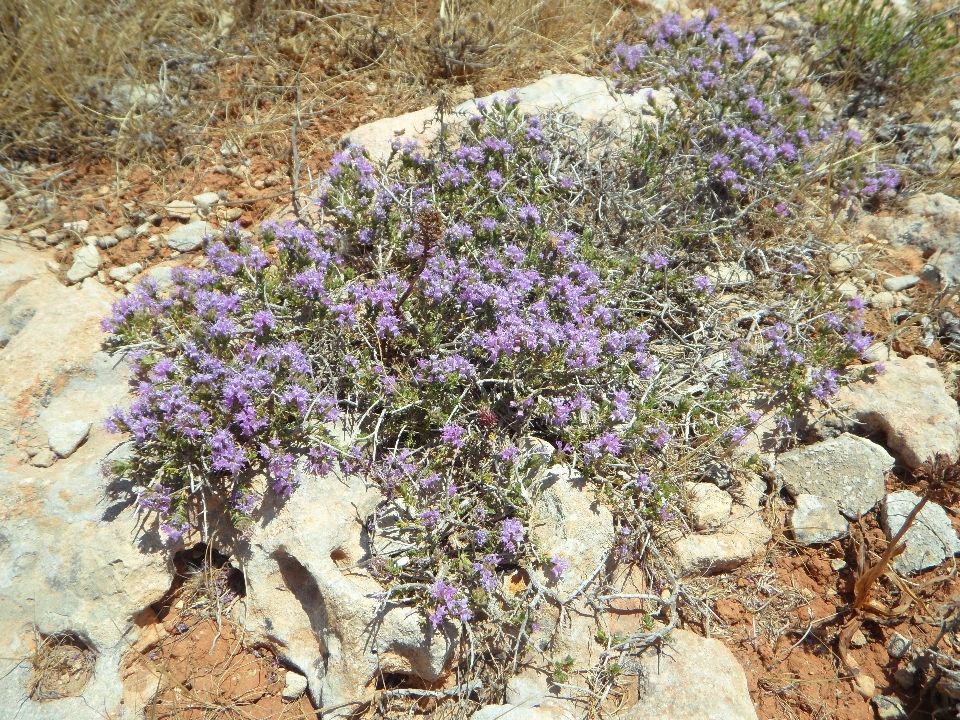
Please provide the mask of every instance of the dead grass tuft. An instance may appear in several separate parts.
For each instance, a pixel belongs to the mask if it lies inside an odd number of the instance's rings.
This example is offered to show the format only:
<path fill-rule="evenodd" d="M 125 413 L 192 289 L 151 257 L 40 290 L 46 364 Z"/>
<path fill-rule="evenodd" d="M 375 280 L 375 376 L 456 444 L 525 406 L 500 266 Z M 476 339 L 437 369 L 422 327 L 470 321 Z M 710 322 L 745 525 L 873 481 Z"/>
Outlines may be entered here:
<path fill-rule="evenodd" d="M 470 83 L 484 91 L 526 81 L 544 69 L 582 69 L 595 42 L 620 12 L 612 0 L 477 0 L 324 2 L 320 0 L 246 0 L 242 2 L 183 0 L 89 2 L 85 0 L 0 0 L 0 137 L 0 158 L 23 162 L 107 158 L 125 165 L 128 160 L 158 158 L 176 150 L 178 162 L 214 137 L 242 148 L 247 139 L 287 132 L 295 114 L 301 119 L 342 114 L 362 106 L 366 113 L 347 117 L 356 122 L 431 102 L 436 91 L 451 85 Z"/>

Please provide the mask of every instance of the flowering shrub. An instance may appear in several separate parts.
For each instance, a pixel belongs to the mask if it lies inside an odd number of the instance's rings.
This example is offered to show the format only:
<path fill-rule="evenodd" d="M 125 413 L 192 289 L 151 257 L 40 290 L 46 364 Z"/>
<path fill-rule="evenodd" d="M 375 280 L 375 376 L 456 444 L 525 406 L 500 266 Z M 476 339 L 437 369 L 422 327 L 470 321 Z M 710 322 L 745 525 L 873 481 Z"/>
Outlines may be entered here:
<path fill-rule="evenodd" d="M 539 486 L 535 466 L 545 460 L 531 436 L 549 442 L 553 458 L 577 469 L 616 513 L 618 556 L 630 559 L 646 521 L 671 519 L 671 493 L 682 476 L 699 472 L 685 457 L 722 457 L 761 420 L 746 400 L 749 392 L 781 397 L 788 410 L 836 391 L 839 367 L 869 345 L 858 313 L 825 315 L 816 301 L 790 311 L 758 312 L 751 323 L 720 322 L 721 279 L 701 257 L 669 243 L 646 242 L 625 255 L 609 248 L 614 232 L 600 221 L 591 198 L 618 199 L 596 177 L 622 177 L 631 166 L 596 174 L 574 172 L 583 159 L 561 151 L 569 135 L 555 118 L 521 117 L 513 100 L 480 111 L 455 137 L 442 137 L 429 155 L 399 140 L 387 169 L 374 168 L 359 147 L 337 154 L 317 200 L 322 217 L 317 228 L 268 225 L 256 244 L 234 229 L 208 247 L 206 268 L 177 271 L 166 294 L 148 282 L 119 302 L 104 325 L 116 347 L 125 347 L 137 382 L 134 404 L 110 417 L 110 428 L 129 433 L 138 452 L 115 470 L 140 482 L 139 508 L 157 514 L 160 530 L 174 542 L 193 526 L 206 526 L 209 513 L 226 511 L 243 532 L 267 493 L 286 498 L 306 478 L 335 471 L 362 474 L 378 487 L 384 500 L 368 523 L 375 549 L 366 569 L 387 586 L 391 600 L 417 602 L 432 625 L 494 618 L 532 629 L 541 596 L 508 593 L 500 578 L 518 566 L 554 581 L 570 570 L 571 559 L 544 553 L 531 539 L 529 519 Z M 822 288 L 808 286 L 806 267 L 782 262 L 771 275 L 773 284 L 815 296 Z M 749 175 L 753 162 L 742 135 L 727 155 L 739 178 L 760 178 L 766 166 Z M 790 160 L 778 149 L 774 163 Z"/>
<path fill-rule="evenodd" d="M 881 171 L 878 179 L 850 183 L 858 168 L 843 159 L 859 141 L 855 133 L 842 134 L 816 120 L 806 97 L 770 67 L 779 48 L 765 41 L 763 28 L 738 34 L 721 21 L 713 8 L 701 19 L 682 20 L 678 15 L 668 15 L 649 29 L 643 42 L 634 45 L 620 44 L 612 51 L 611 72 L 619 89 L 634 93 L 650 87 L 668 88 L 674 95 L 674 108 L 662 108 L 661 126 L 639 133 L 628 158 L 634 167 L 630 182 L 639 190 L 637 204 L 653 204 L 638 215 L 643 221 L 694 234 L 712 232 L 753 221 L 766 210 L 787 218 L 796 211 L 802 188 L 828 179 L 849 194 L 865 184 L 864 196 L 895 187 L 900 178 Z"/>

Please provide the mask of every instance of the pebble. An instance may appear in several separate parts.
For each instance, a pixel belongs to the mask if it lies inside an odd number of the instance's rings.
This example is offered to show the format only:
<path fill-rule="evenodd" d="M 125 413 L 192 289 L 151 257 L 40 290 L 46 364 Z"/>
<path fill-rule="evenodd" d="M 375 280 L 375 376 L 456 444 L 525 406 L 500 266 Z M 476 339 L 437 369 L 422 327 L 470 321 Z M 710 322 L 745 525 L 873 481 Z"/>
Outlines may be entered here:
<path fill-rule="evenodd" d="M 97 248 L 93 245 L 85 245 L 77 250 L 74 254 L 74 262 L 70 269 L 66 272 L 66 279 L 71 284 L 77 283 L 96 274 L 100 265 L 100 256 Z"/>
<path fill-rule="evenodd" d="M 904 720 L 908 717 L 902 703 L 898 698 L 891 696 L 878 695 L 871 698 L 871 702 L 876 706 L 878 717 L 882 720 Z"/>
<path fill-rule="evenodd" d="M 89 228 L 89 220 L 76 220 L 78 221 L 63 222 L 63 229 L 69 232 L 72 232 L 82 236 L 86 234 Z"/>
<path fill-rule="evenodd" d="M 871 308 L 879 309 L 890 309 L 896 306 L 896 297 L 892 292 L 884 291 L 873 295 L 870 301 Z"/>
<path fill-rule="evenodd" d="M 106 249 L 114 247 L 119 243 L 119 239 L 114 236 L 109 235 L 98 238 L 96 241 L 97 246 L 103 249 Z"/>
<path fill-rule="evenodd" d="M 839 572 L 847 568 L 848 564 L 844 559 L 840 558 L 830 559 L 830 566 L 834 571 Z"/>
<path fill-rule="evenodd" d="M 47 239 L 47 233 L 45 229 L 41 228 L 35 228 L 28 233 L 28 235 L 31 239 L 40 241 L 46 243 Z"/>
<path fill-rule="evenodd" d="M 189 220 L 190 216 L 196 211 L 196 207 L 193 203 L 181 200 L 175 200 L 165 205 L 164 210 L 167 216 L 173 219 L 184 220 Z"/>
<path fill-rule="evenodd" d="M 860 648 L 865 646 L 868 642 L 866 637 L 862 631 L 858 629 L 852 636 L 850 641 L 852 646 L 856 648 Z"/>
<path fill-rule="evenodd" d="M 238 207 L 234 207 L 225 209 L 223 216 L 225 221 L 229 222 L 233 222 L 240 219 L 243 213 L 242 209 Z"/>
<path fill-rule="evenodd" d="M 53 451 L 48 448 L 44 448 L 35 454 L 30 461 L 31 466 L 46 468 L 52 466 L 56 460 L 57 456 Z"/>
<path fill-rule="evenodd" d="M 182 226 L 174 229 L 167 237 L 167 244 L 170 248 L 183 252 L 195 250 L 203 245 L 204 239 L 207 235 L 212 235 L 214 230 L 213 226 L 204 221 L 200 220 Z"/>
<path fill-rule="evenodd" d="M 291 702 L 296 700 L 303 695 L 307 687 L 307 679 L 301 674 L 288 670 L 286 674 L 285 684 L 281 694 L 282 701 Z"/>
<path fill-rule="evenodd" d="M 860 262 L 859 256 L 854 251 L 843 251 L 838 253 L 836 252 L 831 253 L 829 257 L 829 271 L 834 274 L 849 272 L 858 266 Z"/>
<path fill-rule="evenodd" d="M 109 277 L 113 280 L 122 283 L 126 283 L 130 281 L 143 270 L 143 266 L 139 263 L 133 263 L 126 266 L 114 268 L 109 271 Z"/>
<path fill-rule="evenodd" d="M 894 679 L 901 688 L 908 690 L 914 686 L 916 682 L 916 675 L 914 670 L 909 667 L 903 667 L 897 669 L 894 674 Z"/>
<path fill-rule="evenodd" d="M 0 230 L 4 230 L 11 225 L 13 220 L 12 215 L 6 202 L 0 200 Z"/>
<path fill-rule="evenodd" d="M 218 194 L 215 192 L 204 192 L 193 197 L 193 203 L 202 211 L 209 211 L 210 208 L 218 203 L 220 199 Z"/>
<path fill-rule="evenodd" d="M 890 292 L 899 292 L 913 287 L 920 282 L 920 277 L 913 275 L 905 275 L 907 276 L 894 277 L 884 280 L 883 287 Z"/>
<path fill-rule="evenodd" d="M 870 699 L 874 697 L 876 693 L 876 687 L 875 680 L 869 675 L 864 674 L 861 672 L 854 680 L 854 686 L 858 693 L 866 699 Z"/>
<path fill-rule="evenodd" d="M 134 236 L 135 230 L 132 226 L 126 225 L 115 229 L 113 234 L 120 242 Z"/>
<path fill-rule="evenodd" d="M 858 287 L 851 282 L 847 281 L 842 283 L 837 287 L 837 291 L 839 292 L 841 300 L 847 300 L 855 298 L 859 293 Z"/>
<path fill-rule="evenodd" d="M 140 236 L 145 234 L 149 231 L 152 226 L 150 222 L 144 222 L 136 228 L 134 232 L 136 236 Z"/>
<path fill-rule="evenodd" d="M 51 450 L 62 458 L 67 458 L 85 441 L 89 433 L 92 423 L 81 420 L 53 425 L 48 431 L 48 444 Z"/>
<path fill-rule="evenodd" d="M 890 355 L 889 348 L 882 342 L 876 342 L 869 347 L 862 355 L 862 359 L 867 362 L 873 363 L 878 362 L 884 362 L 888 360 Z"/>
<path fill-rule="evenodd" d="M 890 656 L 896 659 L 904 657 L 912 645 L 912 640 L 895 631 L 891 636 L 887 644 L 887 651 Z"/>

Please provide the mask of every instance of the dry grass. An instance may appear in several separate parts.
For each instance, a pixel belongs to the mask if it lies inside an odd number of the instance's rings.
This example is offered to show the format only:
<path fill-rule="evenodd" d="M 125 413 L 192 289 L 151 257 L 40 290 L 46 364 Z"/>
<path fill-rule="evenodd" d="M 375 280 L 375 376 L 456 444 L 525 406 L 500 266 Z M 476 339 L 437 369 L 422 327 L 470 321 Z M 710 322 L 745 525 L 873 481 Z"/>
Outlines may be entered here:
<path fill-rule="evenodd" d="M 250 138 L 285 134 L 296 113 L 302 121 L 323 117 L 355 122 L 431 101 L 439 90 L 468 82 L 481 91 L 528 80 L 544 69 L 582 69 L 597 39 L 621 13 L 612 0 L 443 0 L 324 2 L 320 0 L 161 0 L 152 3 L 145 0 L 0 0 L 0 109 L 0 159 L 45 162 L 104 157 L 123 162 L 133 159 L 191 155 L 190 147 L 229 139 L 240 147 Z"/>

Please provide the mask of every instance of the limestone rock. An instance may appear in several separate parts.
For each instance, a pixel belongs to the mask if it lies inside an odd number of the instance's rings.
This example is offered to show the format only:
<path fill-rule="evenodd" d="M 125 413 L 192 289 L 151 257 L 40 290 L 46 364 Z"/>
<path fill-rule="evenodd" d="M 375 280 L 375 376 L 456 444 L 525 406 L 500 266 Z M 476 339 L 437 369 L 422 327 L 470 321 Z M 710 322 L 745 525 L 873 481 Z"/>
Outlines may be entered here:
<path fill-rule="evenodd" d="M 0 230 L 4 230 L 12 224 L 13 220 L 12 215 L 6 202 L 4 201 L 0 201 Z"/>
<path fill-rule="evenodd" d="M 803 545 L 824 544 L 843 536 L 849 532 L 849 524 L 838 512 L 837 503 L 834 499 L 801 493 L 795 497 L 796 504 L 791 513 L 790 523 L 795 540 Z"/>
<path fill-rule="evenodd" d="M 785 489 L 795 498 L 802 494 L 813 495 L 831 499 L 837 502 L 842 513 L 851 520 L 866 514 L 883 498 L 885 490 L 885 474 L 894 466 L 894 459 L 882 448 L 868 440 L 845 432 L 838 437 L 788 452 L 778 457 L 778 469 L 782 476 Z"/>
<path fill-rule="evenodd" d="M 935 362 L 923 356 L 914 355 L 906 359 L 892 358 L 885 364 L 885 372 L 869 379 L 855 382 L 841 389 L 832 403 L 857 424 L 848 428 L 848 422 L 842 418 L 830 421 L 844 429 L 860 432 L 881 432 L 885 434 L 888 447 L 910 468 L 915 468 L 937 453 L 944 453 L 956 460 L 960 451 L 960 412 L 955 401 L 947 394 L 942 376 L 937 370 Z"/>
<path fill-rule="evenodd" d="M 133 263 L 127 266 L 112 268 L 108 273 L 110 278 L 115 281 L 123 283 L 129 282 L 144 269 L 140 263 Z"/>
<path fill-rule="evenodd" d="M 603 79 L 572 74 L 551 75 L 523 88 L 513 91 L 519 101 L 518 110 L 527 116 L 561 109 L 579 116 L 585 123 L 608 122 L 624 129 L 635 121 L 654 118 L 654 105 L 667 108 L 671 94 L 658 90 L 641 90 L 631 95 L 613 92 Z M 382 119 L 356 128 L 342 137 L 341 143 L 362 145 L 373 160 L 383 162 L 389 158 L 395 142 L 416 141 L 421 147 L 430 143 L 439 133 L 439 123 L 434 106 L 393 118 Z M 483 102 L 488 106 L 498 100 L 505 100 L 511 93 L 499 92 L 484 98 L 467 101 L 458 106 L 445 120 L 449 123 L 463 122 L 477 112 L 478 103 Z"/>
<path fill-rule="evenodd" d="M 902 539 L 906 546 L 905 551 L 894 558 L 892 564 L 895 571 L 905 575 L 912 575 L 926 569 L 938 566 L 947 559 L 960 553 L 960 540 L 943 508 L 928 501 Z M 918 496 L 909 491 L 901 491 L 887 495 L 881 514 L 881 524 L 888 539 L 893 538 L 902 527 L 906 518 L 920 500 Z"/>
<path fill-rule="evenodd" d="M 96 243 L 97 246 L 102 249 L 108 249 L 114 247 L 119 243 L 119 239 L 117 237 L 110 235 L 97 238 Z"/>
<path fill-rule="evenodd" d="M 303 695 L 307 687 L 307 680 L 302 674 L 287 670 L 285 678 L 285 684 L 281 694 L 282 701 L 291 702 L 296 700 Z"/>
<path fill-rule="evenodd" d="M 750 483 L 741 488 L 742 501 L 733 505 L 729 517 L 715 533 L 682 535 L 673 532 L 665 533 L 666 546 L 679 573 L 686 576 L 715 574 L 732 570 L 765 551 L 765 547 L 772 537 L 772 533 L 763 520 L 759 511 L 763 490 L 760 483 Z"/>
<path fill-rule="evenodd" d="M 941 193 L 933 194 L 918 194 L 908 200 L 906 214 L 900 217 L 879 217 L 866 214 L 858 220 L 857 227 L 860 235 L 869 233 L 889 241 L 895 246 L 912 245 L 933 255 L 929 261 L 937 276 L 947 283 L 954 284 L 960 281 L 960 203 L 956 199 Z"/>
<path fill-rule="evenodd" d="M 202 211 L 209 211 L 211 207 L 219 203 L 220 199 L 219 196 L 216 192 L 204 192 L 193 197 L 193 203 Z"/>
<path fill-rule="evenodd" d="M 604 564 L 613 545 L 615 531 L 611 512 L 587 487 L 580 475 L 567 467 L 556 465 L 546 471 L 542 484 L 542 493 L 535 503 L 532 513 L 531 534 L 544 554 L 549 558 L 557 557 L 569 562 L 569 568 L 557 579 L 548 570 L 545 575 L 536 570 L 540 581 L 552 587 L 563 596 L 570 594 L 592 575 L 599 565 Z"/>
<path fill-rule="evenodd" d="M 50 427 L 48 431 L 48 443 L 51 450 L 62 458 L 67 458 L 87 439 L 92 423 L 82 420 L 75 420 L 70 422 L 58 423 Z"/>
<path fill-rule="evenodd" d="M 196 210 L 196 206 L 192 203 L 181 200 L 173 200 L 164 207 L 165 214 L 170 218 L 185 221 L 187 221 Z"/>
<path fill-rule="evenodd" d="M 737 263 L 720 263 L 715 266 L 708 266 L 704 271 L 705 275 L 715 282 L 714 283 L 720 286 L 735 286 L 748 284 L 754 280 L 754 273 L 747 268 Z"/>
<path fill-rule="evenodd" d="M 11 659 L 0 679 L 0 704 L 25 720 L 93 720 L 101 717 L 135 718 L 140 709 L 120 704 L 125 695 L 118 671 L 123 656 L 140 635 L 139 613 L 168 592 L 173 575 L 168 551 L 147 541 L 137 542 L 137 519 L 129 502 L 105 500 L 107 484 L 100 465 L 113 451 L 115 458 L 125 450 L 99 426 L 112 407 L 125 401 L 129 387 L 125 366 L 101 352 L 100 318 L 109 311 L 108 295 L 103 289 L 77 290 L 64 287 L 46 270 L 42 256 L 0 244 L 0 312 L 12 302 L 35 309 L 28 321 L 0 351 L 0 485 L 0 656 Z M 94 673 L 79 696 L 39 703 L 24 697 L 25 682 L 30 673 L 28 641 L 36 632 L 47 635 L 71 632 L 81 637 L 97 654 Z M 87 441 L 67 457 L 46 468 L 19 463 L 18 443 L 38 445 L 45 440 L 45 430 L 74 420 L 93 425 Z"/>
<path fill-rule="evenodd" d="M 96 274 L 100 266 L 100 255 L 95 245 L 85 245 L 74 252 L 74 261 L 71 267 L 66 273 L 66 277 L 69 283 L 77 283 Z"/>
<path fill-rule="evenodd" d="M 883 287 L 890 292 L 899 292 L 911 288 L 920 282 L 920 277 L 913 275 L 904 275 L 906 276 L 892 277 L 884 280 Z"/>
<path fill-rule="evenodd" d="M 640 701 L 629 710 L 619 716 L 623 720 L 689 720 L 707 718 L 714 720 L 755 720 L 757 716 L 748 689 L 746 674 L 728 647 L 718 640 L 702 638 L 688 631 L 678 629 L 671 632 L 671 639 L 664 647 L 662 653 L 648 652 L 642 656 L 643 673 Z"/>
<path fill-rule="evenodd" d="M 733 502 L 733 498 L 728 493 L 711 483 L 689 483 L 685 487 L 689 497 L 688 506 L 688 511 L 695 528 L 700 531 L 715 530 L 721 527 L 730 516 Z"/>
<path fill-rule="evenodd" d="M 47 448 L 41 450 L 31 458 L 30 463 L 32 466 L 42 468 L 47 468 L 51 466 L 56 462 L 57 456 L 53 451 Z"/>
<path fill-rule="evenodd" d="M 89 221 L 84 219 L 65 222 L 63 224 L 63 230 L 69 232 L 82 236 L 86 234 L 89 228 Z"/>
<path fill-rule="evenodd" d="M 195 250 L 202 246 L 206 237 L 213 234 L 215 229 L 207 221 L 200 220 L 175 228 L 167 237 L 167 244 L 170 248 L 182 252 L 187 252 Z"/>
<path fill-rule="evenodd" d="M 307 677 L 309 694 L 318 706 L 337 705 L 368 696 L 381 673 L 410 674 L 432 683 L 440 677 L 453 651 L 457 631 L 450 625 L 434 631 L 418 612 L 402 605 L 381 605 L 382 587 L 355 564 L 368 555 L 361 541 L 361 525 L 356 518 L 370 516 L 380 499 L 379 493 L 366 485 L 362 478 L 329 476 L 323 478 L 307 477 L 290 499 L 273 513 L 270 521 L 258 526 L 241 558 L 247 585 L 245 628 L 252 642 L 264 642 L 279 648 L 284 661 Z M 351 714 L 350 706 L 332 712 L 329 717 Z"/>
<path fill-rule="evenodd" d="M 878 309 L 892 309 L 896 304 L 896 297 L 892 292 L 884 291 L 875 294 L 871 297 L 870 302 L 871 307 Z"/>
<path fill-rule="evenodd" d="M 557 704 L 547 704 L 543 706 L 529 707 L 523 707 L 506 705 L 492 705 L 482 708 L 471 716 L 469 720 L 575 720 L 576 716 L 567 709 Z"/>

